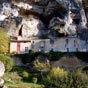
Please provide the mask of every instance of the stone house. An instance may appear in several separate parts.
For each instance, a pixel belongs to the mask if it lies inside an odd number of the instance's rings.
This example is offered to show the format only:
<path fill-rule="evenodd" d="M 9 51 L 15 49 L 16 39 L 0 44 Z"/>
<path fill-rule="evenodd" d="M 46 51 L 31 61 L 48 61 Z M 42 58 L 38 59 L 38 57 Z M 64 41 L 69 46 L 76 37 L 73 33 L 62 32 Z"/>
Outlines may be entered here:
<path fill-rule="evenodd" d="M 31 51 L 31 49 L 35 51 L 35 52 L 40 51 L 46 51 L 47 52 L 51 50 L 61 52 L 86 52 L 87 50 L 87 46 L 86 41 L 82 40 L 78 39 L 80 38 L 70 37 L 57 38 L 53 39 L 41 39 L 35 38 L 37 39 L 33 38 L 35 39 L 25 38 L 19 36 L 17 39 L 12 39 L 10 43 L 10 53 L 14 52 L 14 51 L 18 53 L 23 53 L 21 54 L 26 53 L 28 53 L 30 49 Z"/>
<path fill-rule="evenodd" d="M 11 39 L 10 44 L 10 53 L 15 52 L 24 54 L 22 53 L 28 53 L 31 48 L 31 41 L 25 38 L 25 39 L 20 37 L 20 36 L 17 38 Z"/>

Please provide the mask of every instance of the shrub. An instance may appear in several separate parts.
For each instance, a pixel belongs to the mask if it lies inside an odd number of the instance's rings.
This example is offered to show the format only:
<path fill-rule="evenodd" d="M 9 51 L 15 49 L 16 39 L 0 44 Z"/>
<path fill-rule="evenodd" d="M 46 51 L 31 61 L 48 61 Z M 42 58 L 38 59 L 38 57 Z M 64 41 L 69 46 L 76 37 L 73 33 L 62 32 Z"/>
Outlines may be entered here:
<path fill-rule="evenodd" d="M 20 82 L 22 78 L 19 76 L 17 72 L 12 72 L 9 77 L 10 77 L 10 79 L 14 82 Z"/>
<path fill-rule="evenodd" d="M 70 74 L 68 76 L 69 81 L 70 79 L 69 84 L 72 86 L 70 87 L 79 88 L 88 88 L 88 73 L 84 73 L 80 71 L 76 71 L 74 72 L 70 72 Z M 70 83 L 71 82 L 73 83 Z"/>
<path fill-rule="evenodd" d="M 39 59 L 36 59 L 33 64 L 34 64 L 34 68 L 35 68 L 40 71 L 44 69 L 50 68 L 50 63 L 48 62 L 40 62 Z"/>
<path fill-rule="evenodd" d="M 86 0 L 84 0 L 83 7 L 84 5 L 84 9 L 88 10 L 88 1 Z"/>
<path fill-rule="evenodd" d="M 21 76 L 24 78 L 24 79 L 29 77 L 29 73 L 27 71 L 23 71 Z"/>
<path fill-rule="evenodd" d="M 19 76 L 17 72 L 8 72 L 10 73 L 5 73 L 3 77 L 4 80 L 9 83 L 20 82 L 22 78 Z"/>
<path fill-rule="evenodd" d="M 59 60 L 64 54 L 60 52 L 57 52 L 51 51 L 47 53 L 46 54 L 49 59 L 49 60 L 54 61 Z"/>
<path fill-rule="evenodd" d="M 58 77 L 63 77 L 67 75 L 67 72 L 62 69 L 58 67 L 54 68 L 50 71 L 51 76 L 52 75 Z"/>
<path fill-rule="evenodd" d="M 7 53 L 8 51 L 9 42 L 9 38 L 3 28 L 0 27 L 0 53 Z"/>
<path fill-rule="evenodd" d="M 10 55 L 13 55 L 18 54 L 16 53 L 18 52 L 14 51 L 10 53 L 12 54 Z"/>
<path fill-rule="evenodd" d="M 36 80 L 38 79 L 34 77 L 33 79 L 32 77 L 32 82 L 36 84 L 38 80 Z"/>
<path fill-rule="evenodd" d="M 59 60 L 64 54 L 60 52 L 57 52 L 51 51 L 47 53 L 43 52 L 34 52 L 32 49 L 31 51 L 30 49 L 29 54 L 27 54 L 21 55 L 23 54 L 18 55 L 21 59 L 22 57 L 22 61 L 25 65 L 25 63 L 30 63 L 36 59 L 39 55 L 44 55 L 45 56 L 51 61 Z"/>
<path fill-rule="evenodd" d="M 7 72 L 11 70 L 13 66 L 13 59 L 10 57 L 3 54 L 0 54 L 0 61 L 3 62 L 4 66 L 5 64 L 5 68 Z"/>
<path fill-rule="evenodd" d="M 30 53 L 28 54 L 20 55 L 18 56 L 22 58 L 22 61 L 24 64 L 32 62 L 35 58 L 35 57 L 34 53 Z"/>
<path fill-rule="evenodd" d="M 25 77 L 29 76 L 29 68 L 27 68 L 23 66 L 14 66 L 12 70 L 10 71 L 14 72 L 14 71 L 18 73 L 21 77 Z"/>
<path fill-rule="evenodd" d="M 84 73 L 80 71 L 67 72 L 62 69 L 58 68 L 55 68 L 51 70 L 47 75 L 47 76 L 44 77 L 44 85 L 45 83 L 46 87 L 48 87 L 53 88 L 51 87 L 56 88 L 88 88 L 88 73 Z"/>
<path fill-rule="evenodd" d="M 61 69 L 58 67 L 58 68 L 54 68 L 50 71 L 49 72 L 46 77 L 44 77 L 44 83 L 48 87 L 50 86 L 50 88 L 54 87 L 54 88 L 68 88 L 68 87 L 66 87 L 66 80 L 67 80 L 67 72 L 62 69 Z M 63 85 L 65 85 L 63 86 Z M 64 87 L 65 86 L 65 87 Z"/>

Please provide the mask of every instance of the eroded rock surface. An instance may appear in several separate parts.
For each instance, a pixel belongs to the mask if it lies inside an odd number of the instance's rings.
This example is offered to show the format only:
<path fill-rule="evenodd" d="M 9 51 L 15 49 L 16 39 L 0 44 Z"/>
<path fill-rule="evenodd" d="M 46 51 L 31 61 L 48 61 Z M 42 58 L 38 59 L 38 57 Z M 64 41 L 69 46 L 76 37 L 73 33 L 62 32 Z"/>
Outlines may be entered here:
<path fill-rule="evenodd" d="M 44 24 L 42 23 L 42 21 L 39 20 L 39 18 L 35 16 L 30 16 L 26 18 L 23 18 L 22 23 L 21 23 L 19 28 L 21 29 L 19 31 L 23 32 L 21 34 L 23 37 L 32 37 L 33 36 L 33 37 L 36 37 L 36 36 L 42 36 L 42 34 L 44 33 L 44 29 L 45 29 L 45 27 Z M 20 33 L 19 34 L 20 34 Z"/>
<path fill-rule="evenodd" d="M 55 34 L 60 33 L 64 33 L 64 35 L 77 35 L 77 33 L 80 29 L 81 30 L 86 27 L 88 15 L 88 13 L 84 8 L 83 4 L 83 0 L 29 0 L 31 1 L 25 0 L 17 0 L 15 1 L 5 0 L 3 4 L 2 2 L 0 5 L 0 26 L 5 28 L 6 32 L 11 36 L 19 36 L 19 35 L 27 37 L 31 37 L 35 36 L 38 37 L 43 35 L 49 33 L 48 31 L 52 31 Z M 59 19 L 59 20 L 57 19 L 58 17 Z M 47 31 L 46 30 L 44 29 L 47 29 Z M 31 20 L 29 19 L 31 18 Z M 57 33 L 56 31 L 57 29 Z M 31 17 L 30 16 L 31 14 Z"/>
<path fill-rule="evenodd" d="M 0 60 L 0 77 L 2 77 L 4 75 L 5 69 L 4 65 Z"/>
<path fill-rule="evenodd" d="M 0 85 L 4 84 L 4 80 L 1 78 L 4 74 L 5 72 L 5 68 L 4 64 L 0 61 Z"/>

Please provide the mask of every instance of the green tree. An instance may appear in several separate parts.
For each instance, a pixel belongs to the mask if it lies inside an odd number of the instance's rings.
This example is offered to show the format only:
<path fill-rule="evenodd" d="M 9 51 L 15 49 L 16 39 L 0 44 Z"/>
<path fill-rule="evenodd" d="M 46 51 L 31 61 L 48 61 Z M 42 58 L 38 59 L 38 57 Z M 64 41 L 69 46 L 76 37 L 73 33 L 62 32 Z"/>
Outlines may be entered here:
<path fill-rule="evenodd" d="M 50 88 L 68 88 L 66 84 L 67 80 L 67 75 L 68 73 L 62 69 L 61 70 L 58 66 L 57 68 L 54 68 L 50 70 L 46 77 L 44 77 L 44 82 L 47 88 L 48 87 L 50 86 Z"/>
<path fill-rule="evenodd" d="M 0 61 L 3 62 L 4 66 L 5 64 L 5 68 L 7 72 L 11 70 L 13 66 L 13 59 L 8 56 L 4 55 L 5 54 L 0 54 Z"/>
<path fill-rule="evenodd" d="M 21 77 L 23 77 L 23 79 L 28 79 L 29 75 L 30 74 L 26 71 L 23 71 Z"/>
<path fill-rule="evenodd" d="M 36 59 L 33 64 L 34 64 L 34 68 L 41 72 L 41 76 L 43 80 L 43 73 L 45 70 L 45 72 L 49 70 L 50 66 L 50 65 L 49 61 L 43 62 L 39 61 L 39 59 Z"/>
<path fill-rule="evenodd" d="M 7 83 L 7 81 L 13 83 L 15 82 L 16 83 L 20 82 L 22 79 L 21 75 L 20 77 L 19 74 L 16 72 L 8 72 L 4 74 L 3 78 Z"/>
<path fill-rule="evenodd" d="M 8 52 L 8 47 L 9 49 L 8 45 L 9 47 L 9 38 L 5 32 L 4 29 L 0 28 L 0 53 L 3 53 Z"/>
<path fill-rule="evenodd" d="M 34 64 L 34 67 L 40 71 L 43 71 L 41 70 L 46 69 L 50 67 L 50 63 L 48 62 L 44 63 L 39 61 L 39 59 L 36 59 L 33 64 Z"/>
<path fill-rule="evenodd" d="M 49 58 L 50 61 L 55 61 L 60 59 L 64 54 L 60 52 L 57 52 L 51 51 L 47 53 L 46 53 L 48 58 Z"/>
<path fill-rule="evenodd" d="M 79 71 L 73 71 L 75 72 L 70 72 L 70 73 L 68 76 L 69 81 L 70 79 L 69 83 L 71 88 L 88 88 L 88 73 L 86 73 Z M 71 83 L 70 84 L 70 82 L 71 82 Z"/>
<path fill-rule="evenodd" d="M 36 84 L 38 79 L 34 77 L 33 76 L 32 81 L 35 85 Z"/>
<path fill-rule="evenodd" d="M 54 68 L 50 71 L 49 72 L 44 78 L 44 82 L 47 88 L 48 87 L 50 86 L 50 88 L 88 88 L 88 73 L 85 73 L 80 71 L 76 71 L 68 72 L 63 70 L 63 69 L 58 68 Z"/>
<path fill-rule="evenodd" d="M 33 76 L 32 81 L 34 84 L 34 88 L 36 88 L 36 85 L 35 84 L 37 83 L 38 79 L 34 77 Z"/>
<path fill-rule="evenodd" d="M 84 9 L 88 10 L 88 1 L 86 0 L 84 0 L 83 3 Z"/>

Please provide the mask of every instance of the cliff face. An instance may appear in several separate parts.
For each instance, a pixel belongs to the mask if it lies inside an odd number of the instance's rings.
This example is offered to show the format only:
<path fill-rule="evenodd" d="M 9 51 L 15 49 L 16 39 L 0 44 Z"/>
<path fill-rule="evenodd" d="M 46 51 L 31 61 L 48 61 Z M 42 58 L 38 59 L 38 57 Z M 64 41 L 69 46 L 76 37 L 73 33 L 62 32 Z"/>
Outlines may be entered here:
<path fill-rule="evenodd" d="M 84 1 L 80 0 L 28 0 L 9 0 L 2 0 L 0 6 L 0 26 L 4 27 L 9 35 L 12 36 L 16 36 L 20 35 L 26 37 L 30 37 L 34 36 L 38 37 L 43 36 L 49 36 L 56 37 L 62 35 L 60 34 L 67 35 L 76 35 L 78 31 L 82 30 L 84 28 L 88 29 L 87 28 L 86 24 L 87 24 L 88 13 L 86 9 L 85 11 L 85 5 Z"/>

